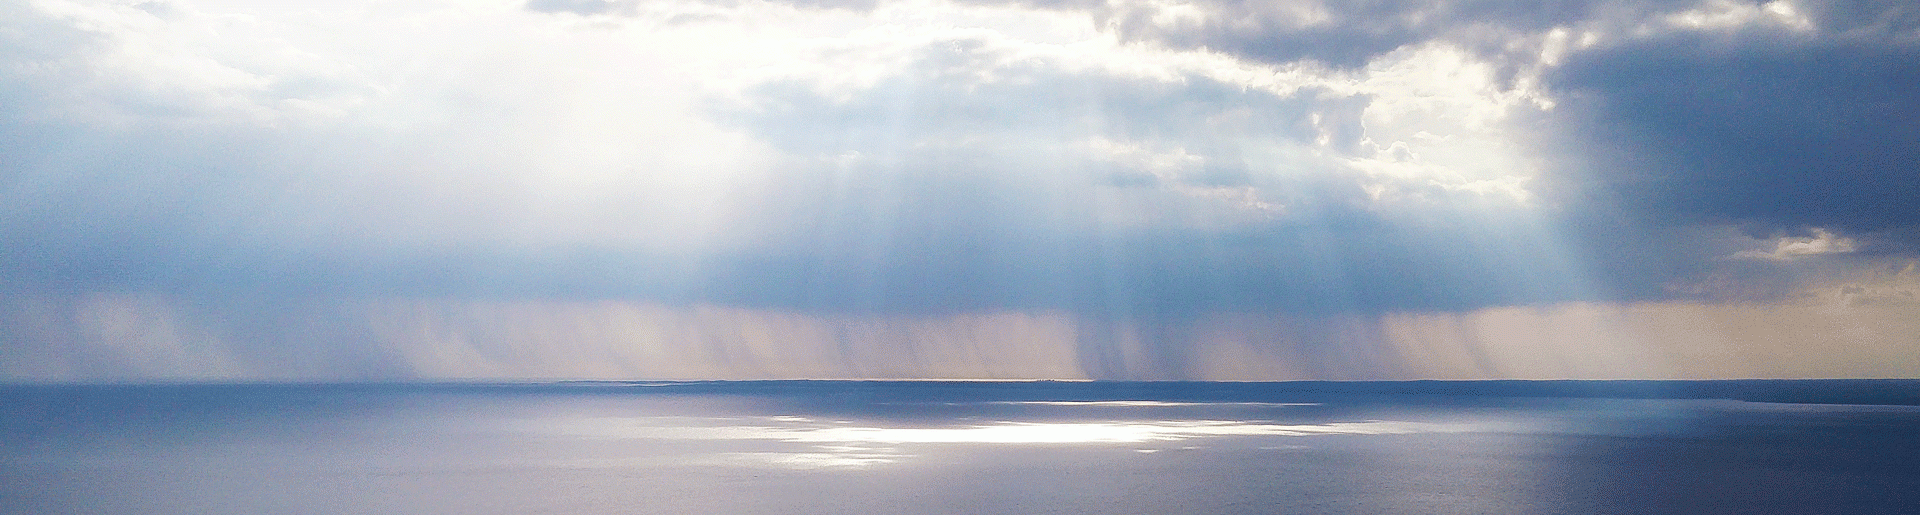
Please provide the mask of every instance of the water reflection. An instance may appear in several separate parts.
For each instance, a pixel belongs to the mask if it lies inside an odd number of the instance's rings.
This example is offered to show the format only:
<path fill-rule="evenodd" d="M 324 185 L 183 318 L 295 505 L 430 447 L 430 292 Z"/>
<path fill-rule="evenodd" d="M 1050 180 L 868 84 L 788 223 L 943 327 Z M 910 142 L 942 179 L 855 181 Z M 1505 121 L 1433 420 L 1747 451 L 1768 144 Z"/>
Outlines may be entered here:
<path fill-rule="evenodd" d="M 1899 407 L 1813 406 L 1705 400 L 1581 400 L 1526 398 L 1344 398 L 1322 395 L 1307 403 L 1283 394 L 1209 402 L 1180 395 L 1073 396 L 1037 400 L 1025 384 L 968 389 L 975 402 L 921 385 L 858 385 L 866 391 L 808 389 L 798 393 L 720 385 L 696 395 L 662 394 L 663 388 L 464 389 L 139 389 L 93 394 L 11 394 L 0 437 L 0 513 L 314 513 L 573 513 L 1133 513 L 1895 513 L 1920 501 L 1920 410 Z"/>
<path fill-rule="evenodd" d="M 1275 407 L 1298 406 L 1319 406 L 1323 403 L 1299 402 L 1184 402 L 1141 400 L 1111 400 L 1109 401 L 997 401 L 984 404 L 1026 405 L 1031 406 L 1069 406 L 1134 407 L 1179 407 L 1202 406 L 1252 406 Z"/>
<path fill-rule="evenodd" d="M 802 469 L 868 467 L 897 463 L 914 457 L 927 445 L 1079 445 L 1158 444 L 1223 437 L 1295 437 L 1317 435 L 1378 435 L 1489 430 L 1492 425 L 1378 420 L 1313 424 L 1287 424 L 1253 421 L 1217 420 L 1145 420 L 1090 422 L 997 421 L 992 423 L 947 427 L 908 427 L 876 425 L 873 421 L 821 420 L 798 416 L 735 418 L 637 417 L 604 417 L 563 420 L 522 420 L 507 425 L 517 430 L 532 433 L 605 440 L 634 439 L 704 441 L 743 440 L 787 444 L 786 450 L 758 452 L 722 452 L 709 457 L 690 457 L 694 463 L 773 465 Z M 1170 446 L 1132 448 L 1147 453 L 1170 449 L 1189 450 L 1202 448 L 1196 445 Z"/>

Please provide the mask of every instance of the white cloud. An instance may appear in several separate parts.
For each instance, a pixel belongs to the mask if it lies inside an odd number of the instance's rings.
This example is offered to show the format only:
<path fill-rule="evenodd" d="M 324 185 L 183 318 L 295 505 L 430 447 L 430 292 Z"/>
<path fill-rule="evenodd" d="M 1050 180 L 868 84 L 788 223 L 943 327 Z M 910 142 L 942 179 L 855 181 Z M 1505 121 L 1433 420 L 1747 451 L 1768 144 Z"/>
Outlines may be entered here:
<path fill-rule="evenodd" d="M 1775 25 L 1803 32 L 1813 30 L 1814 23 L 1796 8 L 1793 1 L 1784 0 L 1762 3 L 1725 0 L 1713 0 L 1701 4 L 1692 9 L 1662 16 L 1659 20 L 1675 28 L 1697 30 L 1723 30 L 1755 25 Z"/>
<path fill-rule="evenodd" d="M 1783 261 L 1809 257 L 1852 253 L 1859 247 L 1855 240 L 1821 228 L 1813 228 L 1810 236 L 1782 236 L 1771 239 L 1772 248 L 1743 250 L 1730 255 L 1734 259 L 1768 260 Z"/>

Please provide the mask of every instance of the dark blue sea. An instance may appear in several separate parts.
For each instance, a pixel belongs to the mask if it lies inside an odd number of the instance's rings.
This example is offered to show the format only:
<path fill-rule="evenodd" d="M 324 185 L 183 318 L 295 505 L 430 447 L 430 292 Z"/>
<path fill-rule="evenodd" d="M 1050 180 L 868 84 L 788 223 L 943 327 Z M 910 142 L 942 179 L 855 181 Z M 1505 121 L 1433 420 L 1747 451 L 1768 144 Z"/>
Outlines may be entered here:
<path fill-rule="evenodd" d="M 756 381 L 752 382 L 589 382 L 546 384 L 170 385 L 0 385 L 0 512 L 11 514 L 1140 514 L 1589 514 L 1920 513 L 1920 381 L 1504 382 L 1326 382 L 1253 383 Z"/>

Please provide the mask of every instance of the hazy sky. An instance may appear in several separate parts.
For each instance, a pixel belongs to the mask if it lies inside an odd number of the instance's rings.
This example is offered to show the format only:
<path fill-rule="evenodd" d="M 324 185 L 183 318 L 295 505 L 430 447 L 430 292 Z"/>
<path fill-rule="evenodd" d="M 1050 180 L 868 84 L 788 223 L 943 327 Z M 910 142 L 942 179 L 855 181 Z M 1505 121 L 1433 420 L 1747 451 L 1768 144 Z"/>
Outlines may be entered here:
<path fill-rule="evenodd" d="M 1908 2 L 1734 1 L 1382 2 L 1111 0 L 1012 1 L 194 0 L 152 1 L 0 0 L 0 380 L 711 378 L 835 377 L 1205 379 L 1918 377 L 1920 366 L 1920 9 Z"/>

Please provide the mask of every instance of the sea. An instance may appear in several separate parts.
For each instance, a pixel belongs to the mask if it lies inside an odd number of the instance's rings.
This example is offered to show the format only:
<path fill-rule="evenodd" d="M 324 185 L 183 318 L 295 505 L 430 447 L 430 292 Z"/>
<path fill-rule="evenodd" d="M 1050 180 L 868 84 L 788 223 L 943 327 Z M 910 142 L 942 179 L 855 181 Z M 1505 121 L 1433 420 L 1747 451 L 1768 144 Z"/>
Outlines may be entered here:
<path fill-rule="evenodd" d="M 1920 380 L 1808 380 L 1786 381 L 1059 382 L 767 381 L 349 384 L 0 385 L 0 513 L 21 514 L 1676 514 L 1920 514 Z"/>

